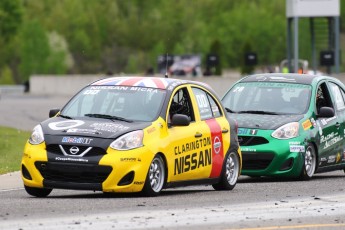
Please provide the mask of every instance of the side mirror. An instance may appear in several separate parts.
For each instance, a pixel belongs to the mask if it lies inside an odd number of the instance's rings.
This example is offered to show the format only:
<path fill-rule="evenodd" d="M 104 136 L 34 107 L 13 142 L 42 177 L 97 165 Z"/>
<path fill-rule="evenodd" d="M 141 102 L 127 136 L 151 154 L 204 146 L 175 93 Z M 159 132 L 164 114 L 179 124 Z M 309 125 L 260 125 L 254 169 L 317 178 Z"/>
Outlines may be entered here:
<path fill-rule="evenodd" d="M 60 110 L 61 109 L 51 109 L 49 112 L 49 118 L 56 116 L 58 112 L 59 114 Z"/>
<path fill-rule="evenodd" d="M 335 113 L 333 108 L 329 107 L 321 107 L 319 112 L 318 117 L 323 117 L 327 118 L 335 116 Z"/>
<path fill-rule="evenodd" d="M 190 123 L 190 119 L 187 115 L 181 114 L 174 114 L 171 121 L 171 125 L 174 126 L 188 126 Z"/>

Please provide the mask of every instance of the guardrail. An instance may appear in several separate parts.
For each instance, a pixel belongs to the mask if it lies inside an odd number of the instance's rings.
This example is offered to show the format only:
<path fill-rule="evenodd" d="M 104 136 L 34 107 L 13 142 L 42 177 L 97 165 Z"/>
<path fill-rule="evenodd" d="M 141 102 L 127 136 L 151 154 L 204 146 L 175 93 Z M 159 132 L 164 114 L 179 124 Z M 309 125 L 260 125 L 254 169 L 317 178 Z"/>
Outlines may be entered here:
<path fill-rule="evenodd" d="M 25 89 L 25 86 L 23 85 L 0 85 L 0 96 L 4 95 L 13 94 L 23 94 Z"/>

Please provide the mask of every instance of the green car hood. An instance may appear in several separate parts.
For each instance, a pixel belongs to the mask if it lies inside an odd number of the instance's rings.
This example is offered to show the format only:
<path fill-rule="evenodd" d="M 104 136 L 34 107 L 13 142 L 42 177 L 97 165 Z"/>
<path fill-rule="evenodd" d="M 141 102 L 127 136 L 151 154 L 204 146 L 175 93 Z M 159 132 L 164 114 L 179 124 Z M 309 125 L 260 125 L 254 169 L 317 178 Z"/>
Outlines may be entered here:
<path fill-rule="evenodd" d="M 231 112 L 230 117 L 234 118 L 238 123 L 238 127 L 241 128 L 263 129 L 266 130 L 274 130 L 285 124 L 292 122 L 297 122 L 302 119 L 305 115 L 273 115 L 251 114 L 236 114 L 232 113 Z"/>

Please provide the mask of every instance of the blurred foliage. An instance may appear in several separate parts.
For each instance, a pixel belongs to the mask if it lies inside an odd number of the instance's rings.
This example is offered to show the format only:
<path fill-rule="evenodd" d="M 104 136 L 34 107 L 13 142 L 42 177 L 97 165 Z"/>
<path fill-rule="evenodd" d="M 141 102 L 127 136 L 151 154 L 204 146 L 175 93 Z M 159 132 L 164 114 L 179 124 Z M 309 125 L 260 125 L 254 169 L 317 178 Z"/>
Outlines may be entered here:
<path fill-rule="evenodd" d="M 186 0 L 167 1 L 161 0 L 48 0 L 0 0 L 0 7 L 0 68 L 10 68 L 14 79 L 18 83 L 24 82 L 32 74 L 42 74 L 46 73 L 55 74 L 68 73 L 75 74 L 112 72 L 116 74 L 121 72 L 132 73 L 142 72 L 151 67 L 156 68 L 158 54 L 202 54 L 204 60 L 215 40 L 221 44 L 220 57 L 222 68 L 237 68 L 241 65 L 244 43 L 248 40 L 257 54 L 261 65 L 279 64 L 281 60 L 286 58 L 286 1 L 258 0 L 225 1 L 203 0 L 192 1 Z M 306 59 L 310 59 L 311 50 L 308 20 L 300 20 L 300 31 L 308 31 L 305 33 L 301 32 L 299 38 L 300 44 L 299 57 Z M 345 31 L 345 20 L 341 17 L 341 29 Z M 342 7 L 340 12 L 344 15 L 345 7 Z"/>

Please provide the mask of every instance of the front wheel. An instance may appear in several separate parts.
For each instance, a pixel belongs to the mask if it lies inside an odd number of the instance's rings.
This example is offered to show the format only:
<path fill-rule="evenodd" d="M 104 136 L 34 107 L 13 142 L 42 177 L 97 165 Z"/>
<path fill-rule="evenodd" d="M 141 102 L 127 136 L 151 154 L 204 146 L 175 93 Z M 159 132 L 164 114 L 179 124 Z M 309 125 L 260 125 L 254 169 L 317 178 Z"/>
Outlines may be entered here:
<path fill-rule="evenodd" d="M 32 196 L 39 197 L 46 197 L 51 193 L 52 189 L 41 188 L 29 187 L 24 185 L 24 187 L 27 193 Z"/>
<path fill-rule="evenodd" d="M 149 171 L 148 171 L 144 187 L 142 191 L 144 195 L 149 196 L 157 196 L 163 188 L 165 180 L 165 163 L 162 157 L 158 155 L 156 155 L 152 161 L 150 165 Z"/>
<path fill-rule="evenodd" d="M 317 160 L 316 152 L 314 147 L 312 144 L 308 144 L 305 154 L 304 158 L 304 162 L 303 167 L 300 174 L 300 179 L 303 180 L 307 180 L 311 179 L 315 172 L 317 162 L 316 158 Z"/>
<path fill-rule="evenodd" d="M 216 190 L 232 190 L 235 186 L 237 182 L 239 176 L 240 168 L 240 161 L 239 157 L 237 153 L 232 152 L 228 154 L 227 154 L 223 167 L 220 180 L 217 184 L 213 184 L 212 187 Z"/>

